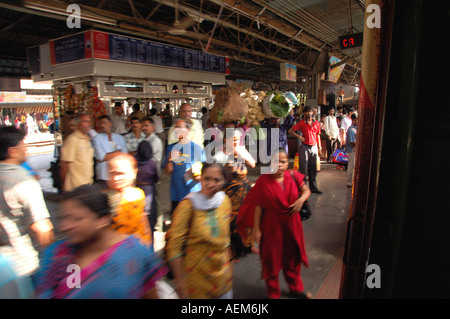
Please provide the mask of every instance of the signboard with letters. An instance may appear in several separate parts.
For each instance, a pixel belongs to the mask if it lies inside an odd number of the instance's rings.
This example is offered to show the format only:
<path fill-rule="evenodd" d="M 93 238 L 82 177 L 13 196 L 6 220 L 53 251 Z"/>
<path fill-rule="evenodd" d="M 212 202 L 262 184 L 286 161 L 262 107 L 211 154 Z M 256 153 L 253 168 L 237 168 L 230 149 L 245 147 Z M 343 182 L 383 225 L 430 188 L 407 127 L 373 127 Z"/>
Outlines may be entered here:
<path fill-rule="evenodd" d="M 352 34 L 339 37 L 339 43 L 340 49 L 351 49 L 359 47 L 361 47 L 363 42 L 363 33 L 355 33 L 357 34 Z"/>
<path fill-rule="evenodd" d="M 118 61 L 138 63 L 202 71 L 221 73 L 228 73 L 230 60 L 224 57 L 202 52 L 134 38 L 104 32 L 93 30 L 85 32 L 50 41 L 50 53 L 52 65 L 88 59 L 104 59 L 114 61 Z"/>

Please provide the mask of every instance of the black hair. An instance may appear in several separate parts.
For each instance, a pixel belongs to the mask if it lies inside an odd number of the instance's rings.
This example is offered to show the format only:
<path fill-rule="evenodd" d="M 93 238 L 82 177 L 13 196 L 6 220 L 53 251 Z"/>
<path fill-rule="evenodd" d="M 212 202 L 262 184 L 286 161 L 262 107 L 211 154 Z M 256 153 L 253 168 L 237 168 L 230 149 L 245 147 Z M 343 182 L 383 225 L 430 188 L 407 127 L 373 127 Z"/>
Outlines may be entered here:
<path fill-rule="evenodd" d="M 152 115 L 156 115 L 157 114 L 157 110 L 155 108 L 151 108 L 153 109 L 150 109 L 150 114 Z"/>
<path fill-rule="evenodd" d="M 0 161 L 2 161 L 8 159 L 9 155 L 8 154 L 8 149 L 16 146 L 25 138 L 25 134 L 23 133 L 19 130 L 12 126 L 4 126 L 0 127 Z"/>
<path fill-rule="evenodd" d="M 132 110 L 138 111 L 140 108 L 140 104 L 139 103 L 135 103 L 132 108 L 134 109 Z"/>
<path fill-rule="evenodd" d="M 351 116 L 352 121 L 353 119 L 357 119 L 358 117 L 356 113 L 353 113 Z"/>
<path fill-rule="evenodd" d="M 288 157 L 288 153 L 285 148 L 281 147 L 280 147 L 274 151 L 272 156 L 276 154 L 277 153 L 282 153 L 286 154 L 287 158 Z"/>
<path fill-rule="evenodd" d="M 312 107 L 307 105 L 307 106 L 304 107 L 303 112 L 303 113 L 307 112 L 312 111 Z"/>
<path fill-rule="evenodd" d="M 142 162 L 150 160 L 152 157 L 153 153 L 151 145 L 147 140 L 144 140 L 140 142 L 138 146 L 136 157 L 137 160 Z"/>
<path fill-rule="evenodd" d="M 152 123 L 153 124 L 154 124 L 154 120 L 150 117 L 146 117 L 142 119 L 141 122 L 148 121 Z"/>
<path fill-rule="evenodd" d="M 91 120 L 91 116 L 89 114 L 85 113 L 80 113 L 75 116 L 75 121 L 77 124 L 81 122 L 81 118 L 87 116 L 85 117 L 89 117 Z"/>
<path fill-rule="evenodd" d="M 202 107 L 201 111 L 202 109 L 202 113 L 207 113 L 208 111 L 209 110 L 205 107 Z"/>
<path fill-rule="evenodd" d="M 114 107 L 122 107 L 122 103 L 120 102 L 115 102 Z"/>
<path fill-rule="evenodd" d="M 221 163 L 215 162 L 207 163 L 209 162 L 205 162 L 201 164 L 203 165 L 201 171 L 202 176 L 206 171 L 208 168 L 215 167 L 219 168 L 219 169 L 221 172 L 222 175 L 226 180 L 227 176 L 227 175 L 225 167 Z"/>
<path fill-rule="evenodd" d="M 140 122 L 141 122 L 140 118 L 136 116 L 132 116 L 134 117 L 131 117 L 130 122 L 134 121 L 135 120 L 139 121 Z"/>
<path fill-rule="evenodd" d="M 112 122 L 110 117 L 109 116 L 105 114 L 105 115 L 100 116 L 98 119 L 98 121 L 103 120 L 101 119 L 106 119 L 110 122 Z"/>
<path fill-rule="evenodd" d="M 111 215 L 111 207 L 109 201 L 108 195 L 102 191 L 100 187 L 96 185 L 83 185 L 78 187 L 64 195 L 62 201 L 74 200 L 79 202 L 82 205 L 88 208 L 100 218 L 106 216 Z"/>

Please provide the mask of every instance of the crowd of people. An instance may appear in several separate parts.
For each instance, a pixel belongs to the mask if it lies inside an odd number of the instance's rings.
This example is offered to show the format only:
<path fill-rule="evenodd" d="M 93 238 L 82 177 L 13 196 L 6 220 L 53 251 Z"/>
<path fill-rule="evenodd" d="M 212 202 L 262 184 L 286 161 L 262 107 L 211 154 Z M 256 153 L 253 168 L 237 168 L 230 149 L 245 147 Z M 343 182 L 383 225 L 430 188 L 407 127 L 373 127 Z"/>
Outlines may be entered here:
<path fill-rule="evenodd" d="M 47 112 L 39 113 L 31 112 L 33 113 L 22 113 L 11 116 L 7 114 L 3 117 L 0 113 L 0 126 L 13 126 L 20 130 L 28 135 L 32 135 L 41 133 L 41 129 L 45 130 L 48 129 L 52 122 L 49 117 Z"/>
<path fill-rule="evenodd" d="M 97 119 L 97 130 L 92 129 L 93 119 L 87 114 L 78 114 L 66 119 L 63 145 L 59 150 L 58 172 L 60 200 L 58 230 L 64 234 L 64 239 L 55 242 L 55 231 L 38 182 L 20 166 L 25 160 L 24 133 L 11 126 L 0 127 L 0 229 L 0 298 L 158 298 L 158 286 L 167 275 L 173 278 L 174 289 L 180 298 L 233 298 L 233 264 L 249 253 L 259 254 L 268 298 L 280 298 L 278 275 L 282 270 L 292 297 L 311 298 L 311 294 L 306 291 L 300 274 L 302 265 L 308 266 L 300 209 L 312 193 L 322 194 L 317 184 L 317 158 L 324 138 L 329 155 L 336 142 L 351 154 L 355 151 L 357 117 L 354 111 L 349 126 L 345 115 L 339 123 L 333 111 L 320 122 L 313 108 L 306 106 L 293 110 L 285 119 L 269 119 L 261 124 L 264 134 L 257 133 L 270 159 L 268 173 L 261 174 L 254 185 L 247 178 L 249 168 L 255 168 L 260 160 L 247 148 L 255 143 L 248 123 L 231 122 L 214 125 L 208 118 L 208 110 L 202 110 L 203 121 L 192 118 L 193 106 L 184 102 L 168 129 L 154 108 L 146 115 L 136 103 L 132 114 L 125 116 L 122 105 L 116 104 L 112 115 L 104 115 Z M 162 174 L 170 175 L 170 226 L 167 232 L 163 257 L 154 251 L 154 232 L 163 230 L 163 195 L 160 181 Z M 297 138 L 299 169 L 295 171 L 289 169 L 288 134 Z M 352 167 L 349 162 L 349 184 Z"/>

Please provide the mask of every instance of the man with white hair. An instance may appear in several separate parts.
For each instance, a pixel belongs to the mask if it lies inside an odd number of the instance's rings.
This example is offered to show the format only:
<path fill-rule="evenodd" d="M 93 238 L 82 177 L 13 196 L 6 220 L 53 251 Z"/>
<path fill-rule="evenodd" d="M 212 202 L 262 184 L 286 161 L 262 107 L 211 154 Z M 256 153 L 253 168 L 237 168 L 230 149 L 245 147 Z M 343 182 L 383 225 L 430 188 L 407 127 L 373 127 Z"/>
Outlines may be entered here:
<path fill-rule="evenodd" d="M 202 126 L 199 120 L 193 119 L 191 118 L 192 114 L 192 106 L 188 103 L 183 103 L 180 108 L 179 113 L 179 118 L 190 121 L 191 125 L 190 130 L 190 139 L 193 143 L 197 144 L 203 148 L 204 136 Z M 178 138 L 173 133 L 175 125 L 172 125 L 168 133 L 168 145 L 178 142 Z"/>

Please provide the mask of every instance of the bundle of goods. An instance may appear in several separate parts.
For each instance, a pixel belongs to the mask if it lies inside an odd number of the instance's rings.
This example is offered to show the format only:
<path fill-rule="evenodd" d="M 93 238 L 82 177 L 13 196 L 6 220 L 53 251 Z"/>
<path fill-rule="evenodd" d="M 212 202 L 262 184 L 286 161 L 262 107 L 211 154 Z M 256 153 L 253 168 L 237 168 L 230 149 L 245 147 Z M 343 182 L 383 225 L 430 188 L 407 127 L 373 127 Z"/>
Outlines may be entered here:
<path fill-rule="evenodd" d="M 254 94 L 256 93 L 250 89 L 246 89 L 241 95 L 248 104 L 248 113 L 246 117 L 247 122 L 252 126 L 255 125 L 259 125 L 259 122 L 265 119 L 266 117 L 262 111 L 262 102 L 266 93 L 262 92 L 258 95 Z"/>
<path fill-rule="evenodd" d="M 210 112 L 210 120 L 216 124 L 220 123 L 227 122 L 241 121 L 248 113 L 249 107 L 246 101 L 237 93 L 236 89 L 230 87 L 226 87 L 219 90 L 216 95 L 214 105 Z"/>
<path fill-rule="evenodd" d="M 332 154 L 333 163 L 347 165 L 348 163 L 348 152 L 347 154 L 344 150 L 338 149 Z"/>
<path fill-rule="evenodd" d="M 291 92 L 284 93 L 276 92 L 272 92 L 267 95 L 264 99 L 262 104 L 264 113 L 266 117 L 275 118 L 282 118 L 287 116 L 297 102 L 295 95 Z"/>

